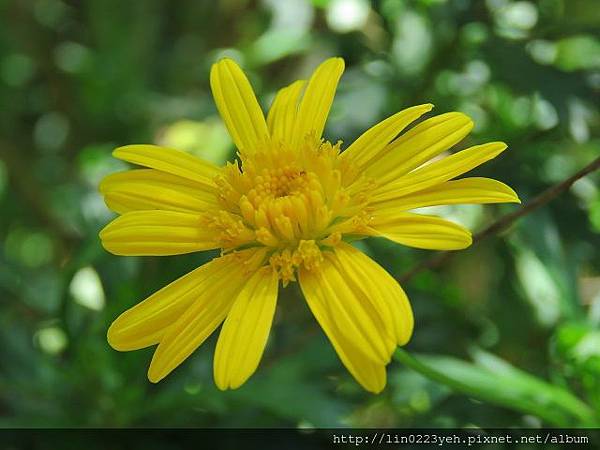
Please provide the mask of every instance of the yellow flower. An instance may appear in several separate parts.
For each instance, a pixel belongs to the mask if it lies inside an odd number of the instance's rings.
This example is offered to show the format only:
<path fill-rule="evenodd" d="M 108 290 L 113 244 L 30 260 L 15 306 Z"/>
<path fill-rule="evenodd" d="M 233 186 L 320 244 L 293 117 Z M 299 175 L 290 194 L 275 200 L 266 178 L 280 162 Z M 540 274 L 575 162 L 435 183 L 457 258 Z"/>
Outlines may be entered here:
<path fill-rule="evenodd" d="M 382 267 L 347 242 L 376 235 L 410 247 L 451 250 L 468 247 L 472 242 L 469 230 L 438 217 L 407 212 L 415 208 L 443 204 L 519 202 L 514 191 L 501 182 L 485 178 L 452 179 L 499 155 L 507 146 L 500 142 L 478 145 L 425 165 L 464 138 L 474 124 L 464 113 L 452 112 L 429 118 L 397 137 L 408 125 L 432 109 L 430 103 L 405 109 L 368 130 L 344 151 L 321 137 L 345 62 L 339 57 L 322 62 L 308 81 L 296 81 L 278 92 L 266 120 L 246 77 L 235 62 L 227 58 L 212 66 L 210 81 L 217 107 L 238 150 L 239 160 L 220 168 L 180 151 L 148 145 L 129 145 L 114 150 L 115 157 L 146 168 L 106 176 L 100 187 L 108 207 L 121 215 L 100 231 L 102 245 L 116 255 L 172 255 L 221 248 L 221 256 L 177 280 L 117 317 L 108 332 L 108 342 L 117 350 L 128 351 L 158 344 L 148 371 L 149 381 L 158 382 L 185 360 L 223 322 L 214 357 L 214 379 L 219 389 L 238 388 L 255 372 L 264 351 L 275 310 L 279 286 L 298 281 L 308 305 L 345 366 L 364 388 L 377 394 L 386 386 L 386 367 L 396 347 L 407 343 L 414 327 L 410 304 L 400 286 Z"/>

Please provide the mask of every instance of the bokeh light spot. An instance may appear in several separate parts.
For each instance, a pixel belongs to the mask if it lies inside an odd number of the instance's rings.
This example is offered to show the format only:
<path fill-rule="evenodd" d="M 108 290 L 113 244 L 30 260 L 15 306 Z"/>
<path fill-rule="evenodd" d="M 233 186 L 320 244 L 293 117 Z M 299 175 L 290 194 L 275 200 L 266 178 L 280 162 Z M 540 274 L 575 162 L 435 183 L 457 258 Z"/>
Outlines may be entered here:
<path fill-rule="evenodd" d="M 99 311 L 103 309 L 105 305 L 105 297 L 104 292 L 100 278 L 94 268 L 90 267 L 85 267 L 76 272 L 69 286 L 69 291 L 75 302 L 85 307 L 95 311 Z"/>

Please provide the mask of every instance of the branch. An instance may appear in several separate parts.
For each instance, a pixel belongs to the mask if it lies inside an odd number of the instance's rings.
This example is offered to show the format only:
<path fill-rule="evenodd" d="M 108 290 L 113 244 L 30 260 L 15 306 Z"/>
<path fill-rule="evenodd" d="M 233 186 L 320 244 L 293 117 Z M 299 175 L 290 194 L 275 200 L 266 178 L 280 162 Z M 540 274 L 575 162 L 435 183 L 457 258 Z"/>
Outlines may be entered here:
<path fill-rule="evenodd" d="M 532 200 L 518 209 L 510 213 L 503 216 L 483 230 L 473 236 L 473 244 L 480 242 L 488 237 L 504 230 L 520 218 L 532 212 L 551 201 L 570 188 L 576 181 L 593 172 L 600 169 L 600 157 L 599 157 L 570 177 L 560 183 L 550 187 L 537 196 Z M 454 253 L 450 251 L 439 251 L 431 257 L 417 264 L 398 279 L 401 283 L 407 282 L 414 276 L 424 270 L 430 270 L 438 268 L 450 258 Z"/>

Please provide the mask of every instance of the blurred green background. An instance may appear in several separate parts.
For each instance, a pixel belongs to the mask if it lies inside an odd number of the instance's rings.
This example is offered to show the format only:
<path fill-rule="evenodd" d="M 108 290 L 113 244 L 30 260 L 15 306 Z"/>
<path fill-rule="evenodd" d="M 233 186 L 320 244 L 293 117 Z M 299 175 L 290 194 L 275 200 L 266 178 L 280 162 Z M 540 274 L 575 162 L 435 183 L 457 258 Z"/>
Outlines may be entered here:
<path fill-rule="evenodd" d="M 557 200 L 521 220 L 510 229 L 452 257 L 440 270 L 422 272 L 404 285 L 415 310 L 416 330 L 407 350 L 419 358 L 418 372 L 397 361 L 388 366 L 388 388 L 377 397 L 364 392 L 342 367 L 294 286 L 283 291 L 268 347 L 257 374 L 238 391 L 221 393 L 212 384 L 213 337 L 165 381 L 153 386 L 145 377 L 152 349 L 121 354 L 109 348 L 105 336 L 109 323 L 121 312 L 213 256 L 208 254 L 155 258 L 116 257 L 102 250 L 96 233 L 112 218 L 96 189 L 101 177 L 127 167 L 110 156 L 113 147 L 131 143 L 157 143 L 176 147 L 222 164 L 234 150 L 215 109 L 208 83 L 210 65 L 221 56 L 231 56 L 245 68 L 265 109 L 279 87 L 308 74 L 327 56 L 342 55 L 347 65 L 324 136 L 349 143 L 365 129 L 406 106 L 434 102 L 437 113 L 459 110 L 472 116 L 477 126 L 462 147 L 493 140 L 508 141 L 510 150 L 474 172 L 510 183 L 525 201 L 576 171 L 600 154 L 600 9 L 596 0 L 485 1 L 465 0 L 330 0 L 120 1 L 0 0 L 0 426 L 97 426 L 291 426 L 580 426 L 600 424 L 600 194 L 597 173 L 580 180 Z M 431 254 L 374 239 L 359 244 L 396 277 Z M 477 231 L 517 205 L 436 207 L 437 212 Z"/>

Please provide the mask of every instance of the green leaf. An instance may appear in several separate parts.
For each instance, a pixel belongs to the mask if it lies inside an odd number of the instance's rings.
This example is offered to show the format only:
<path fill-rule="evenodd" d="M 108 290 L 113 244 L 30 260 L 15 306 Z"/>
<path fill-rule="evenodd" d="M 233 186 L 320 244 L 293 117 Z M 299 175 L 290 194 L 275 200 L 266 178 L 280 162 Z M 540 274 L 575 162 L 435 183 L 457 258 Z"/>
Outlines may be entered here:
<path fill-rule="evenodd" d="M 600 41 L 594 37 L 589 35 L 579 35 L 560 40 L 557 44 L 557 54 L 555 62 L 556 66 L 566 71 L 570 71 L 600 68 Z"/>
<path fill-rule="evenodd" d="M 416 357 L 399 348 L 395 354 L 395 358 L 407 366 L 427 377 L 449 387 L 455 391 L 465 394 L 479 400 L 503 406 L 508 408 L 537 416 L 547 423 L 560 427 L 579 426 L 598 426 L 598 419 L 588 405 L 563 388 L 556 386 L 516 368 L 500 358 L 480 350 L 475 353 L 475 364 L 451 357 L 444 356 L 420 355 Z"/>

